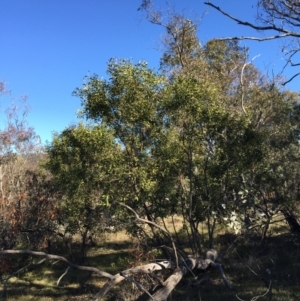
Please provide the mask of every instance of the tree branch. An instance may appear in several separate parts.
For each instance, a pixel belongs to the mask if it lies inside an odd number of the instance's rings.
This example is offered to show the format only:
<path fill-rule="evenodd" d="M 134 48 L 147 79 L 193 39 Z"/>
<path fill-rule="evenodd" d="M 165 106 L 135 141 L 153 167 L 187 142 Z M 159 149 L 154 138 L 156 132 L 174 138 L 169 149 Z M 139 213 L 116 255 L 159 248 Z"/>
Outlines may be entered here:
<path fill-rule="evenodd" d="M 139 282 L 132 278 L 127 276 L 123 273 L 121 271 L 120 275 L 126 279 L 126 280 L 135 284 L 139 290 L 140 290 L 148 295 L 150 299 L 155 301 L 155 300 L 152 296 L 148 291 L 148 290 L 144 288 L 142 284 L 139 283 Z"/>
<path fill-rule="evenodd" d="M 246 111 L 244 105 L 245 89 L 243 80 L 244 72 L 245 69 L 247 65 L 251 64 L 256 58 L 260 56 L 260 54 L 258 55 L 256 55 L 251 61 L 247 62 L 245 62 L 242 68 L 241 72 L 240 81 L 242 93 L 241 99 L 241 103 L 242 109 L 244 114 L 246 114 Z"/>
<path fill-rule="evenodd" d="M 134 274 L 150 274 L 154 272 L 155 271 L 174 268 L 171 262 L 167 261 L 161 261 L 163 262 L 156 263 L 152 263 L 140 266 L 125 270 L 113 276 L 102 288 L 91 300 L 96 301 L 105 296 L 109 291 L 109 290 L 117 284 L 123 281 L 127 275 Z"/>
<path fill-rule="evenodd" d="M 111 279 L 114 277 L 110 274 L 93 267 L 85 266 L 78 265 L 71 262 L 67 259 L 65 257 L 51 254 L 48 254 L 44 252 L 40 252 L 28 250 L 0 250 L 0 254 L 26 254 L 30 255 L 37 256 L 45 257 L 45 259 L 52 260 L 57 260 L 65 262 L 68 265 L 73 268 L 81 270 L 93 272 L 103 277 L 105 277 Z"/>
<path fill-rule="evenodd" d="M 281 28 L 275 25 L 275 24 L 267 26 L 259 26 L 249 22 L 245 21 L 243 21 L 227 13 L 217 6 L 212 3 L 208 2 L 205 2 L 203 3 L 214 8 L 224 15 L 231 19 L 235 21 L 240 25 L 242 25 L 247 26 L 259 31 L 266 31 L 271 30 L 283 33 L 285 34 L 279 37 L 283 37 L 288 36 L 296 37 L 300 37 L 300 33 L 290 31 L 284 28 Z M 246 37 L 242 38 L 245 39 L 245 38 Z"/>
<path fill-rule="evenodd" d="M 254 41 L 263 42 L 265 41 L 277 39 L 289 37 L 291 35 L 285 34 L 281 34 L 283 35 L 277 35 L 260 38 L 251 36 L 230 37 L 214 38 L 216 40 L 250 40 Z"/>
<path fill-rule="evenodd" d="M 154 294 L 153 293 L 152 298 L 156 301 L 163 301 L 167 299 L 170 293 L 171 293 L 182 278 L 184 274 L 184 272 L 179 268 L 177 268 L 171 276 L 164 282 L 164 286 L 160 289 Z M 151 299 L 146 300 L 149 301 L 151 301 Z"/>
<path fill-rule="evenodd" d="M 70 266 L 68 267 L 67 268 L 63 274 L 61 275 L 57 281 L 57 285 L 58 287 L 61 280 L 68 272 L 70 268 Z"/>
<path fill-rule="evenodd" d="M 300 71 L 299 73 L 297 73 L 290 78 L 290 79 L 286 81 L 282 84 L 283 86 L 290 82 L 296 77 L 300 75 Z"/>
<path fill-rule="evenodd" d="M 118 201 L 114 202 L 126 208 L 132 212 L 133 212 L 137 220 L 144 223 L 147 223 L 154 226 L 162 231 L 168 235 L 171 241 L 174 253 L 176 265 L 177 268 L 178 266 L 178 259 L 177 250 L 175 244 L 175 243 L 172 236 L 169 231 L 168 231 L 164 228 L 153 222 L 146 219 L 140 218 L 136 211 L 129 206 L 123 203 L 117 202 Z"/>
<path fill-rule="evenodd" d="M 218 269 L 221 276 L 223 280 L 223 281 L 227 287 L 231 290 L 233 289 L 233 288 L 225 275 L 225 273 L 224 272 L 221 264 L 213 262 L 210 263 L 213 268 L 217 268 Z"/>

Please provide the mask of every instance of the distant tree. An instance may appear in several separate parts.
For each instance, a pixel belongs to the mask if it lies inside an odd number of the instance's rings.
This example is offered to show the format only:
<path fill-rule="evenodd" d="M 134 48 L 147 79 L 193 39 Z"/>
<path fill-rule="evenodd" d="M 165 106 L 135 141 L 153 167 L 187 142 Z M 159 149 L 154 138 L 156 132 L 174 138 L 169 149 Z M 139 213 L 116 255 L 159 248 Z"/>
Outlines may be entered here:
<path fill-rule="evenodd" d="M 6 109 L 6 123 L 3 129 L 0 130 L 0 189 L 1 227 L 1 241 L 2 247 L 10 247 L 15 245 L 21 237 L 20 232 L 20 226 L 25 218 L 24 213 L 27 206 L 26 200 L 27 194 L 27 171 L 36 169 L 38 156 L 41 150 L 40 140 L 34 129 L 27 124 L 27 119 L 28 109 L 26 103 L 26 98 L 21 98 L 19 107 L 15 105 Z M 5 91 L 4 85 L 2 85 L 1 92 Z"/>
<path fill-rule="evenodd" d="M 53 252 L 62 245 L 60 243 L 65 237 L 65 233 L 61 231 L 60 226 L 61 213 L 59 207 L 61 195 L 60 191 L 55 185 L 52 176 L 43 169 L 39 167 L 35 169 L 28 169 L 26 172 L 26 198 L 24 201 L 25 205 L 22 212 L 23 218 L 19 226 L 20 237 L 22 238 L 22 245 L 25 247 L 38 250 L 45 250 L 48 252 Z M 44 154 L 40 157 L 36 158 L 41 166 L 46 159 Z"/>

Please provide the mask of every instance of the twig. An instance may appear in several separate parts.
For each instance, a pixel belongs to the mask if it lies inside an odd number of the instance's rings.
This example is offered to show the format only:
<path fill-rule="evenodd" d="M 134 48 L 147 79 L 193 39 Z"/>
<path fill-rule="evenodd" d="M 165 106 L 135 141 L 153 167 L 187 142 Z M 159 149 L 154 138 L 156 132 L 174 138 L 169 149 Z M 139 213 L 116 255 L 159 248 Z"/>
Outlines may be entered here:
<path fill-rule="evenodd" d="M 241 71 L 240 81 L 242 90 L 242 96 L 241 103 L 243 112 L 245 115 L 246 111 L 244 105 L 244 95 L 245 93 L 244 88 L 244 84 L 243 79 L 244 71 L 247 65 L 251 64 L 256 58 L 260 56 L 260 54 L 259 54 L 255 56 L 254 56 L 252 60 L 249 62 L 244 63 L 244 64 Z"/>
<path fill-rule="evenodd" d="M 57 286 L 58 286 L 61 280 L 68 272 L 70 268 L 70 266 L 68 267 L 67 268 L 63 274 L 61 275 L 57 281 Z"/>
<path fill-rule="evenodd" d="M 251 301 L 255 301 L 262 297 L 266 296 L 269 292 L 271 288 L 272 282 L 273 281 L 270 281 L 269 286 L 267 290 L 264 294 L 256 296 L 251 299 Z M 245 300 L 244 300 L 237 296 L 239 295 L 236 294 L 237 299 L 241 301 L 247 301 Z"/>
<path fill-rule="evenodd" d="M 290 82 L 296 77 L 300 75 L 300 71 L 299 73 L 297 73 L 288 80 L 286 81 L 282 84 L 283 86 Z"/>
<path fill-rule="evenodd" d="M 255 41 L 262 42 L 270 40 L 286 38 L 290 37 L 295 38 L 300 38 L 300 33 L 296 31 L 292 31 L 285 28 L 281 26 L 277 26 L 274 22 L 267 26 L 256 25 L 256 24 L 239 19 L 231 15 L 212 3 L 208 2 L 203 2 L 207 5 L 212 7 L 218 11 L 225 16 L 241 25 L 249 27 L 259 31 L 276 31 L 280 34 L 271 35 L 266 37 L 245 36 L 225 37 L 221 38 L 217 38 L 217 40 L 250 40 Z M 292 67 L 300 65 L 300 63 L 293 63 L 290 58 L 295 54 L 299 52 L 300 49 L 297 48 L 292 50 L 293 54 L 288 58 L 286 63 L 282 71 L 283 71 L 289 63 Z M 290 82 L 296 77 L 300 75 L 300 72 L 294 75 L 289 79 L 282 84 L 284 86 Z M 281 11 L 277 10 L 276 11 L 276 7 L 272 7 L 278 14 L 282 14 L 285 17 L 294 18 L 287 14 Z M 290 20 L 286 21 L 291 25 L 297 27 L 300 25 L 296 24 Z M 289 9 L 293 11 L 293 6 L 288 6 Z M 286 3 L 284 0 L 284 6 Z M 299 21 L 298 17 L 296 20 Z M 298 15 L 298 10 L 297 13 Z"/>

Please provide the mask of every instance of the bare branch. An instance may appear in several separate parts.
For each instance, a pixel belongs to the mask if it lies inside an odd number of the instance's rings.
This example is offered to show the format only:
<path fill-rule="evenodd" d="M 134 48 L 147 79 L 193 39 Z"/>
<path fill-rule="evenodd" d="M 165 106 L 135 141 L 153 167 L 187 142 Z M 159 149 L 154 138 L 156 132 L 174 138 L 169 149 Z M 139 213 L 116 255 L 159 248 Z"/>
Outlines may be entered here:
<path fill-rule="evenodd" d="M 67 268 L 63 274 L 61 275 L 57 281 L 57 285 L 58 287 L 61 280 L 68 272 L 70 268 L 70 266 L 68 267 Z"/>
<path fill-rule="evenodd" d="M 269 286 L 267 290 L 264 294 L 256 296 L 251 299 L 251 301 L 255 301 L 262 297 L 266 296 L 269 292 L 271 288 L 272 284 L 272 281 L 270 281 Z M 236 298 L 241 301 L 246 301 L 242 299 L 236 295 Z"/>
<path fill-rule="evenodd" d="M 231 290 L 234 290 L 230 283 L 226 277 L 221 264 L 217 263 L 210 259 L 201 259 L 192 256 L 179 263 L 179 268 L 176 268 L 173 274 L 164 282 L 164 286 L 154 294 L 151 296 L 157 301 L 161 301 L 166 300 L 169 295 L 185 274 L 192 270 L 196 268 L 202 270 L 206 270 L 210 266 L 219 270 L 219 272 L 226 286 Z M 147 300 L 150 301 L 150 299 Z"/>
<path fill-rule="evenodd" d="M 299 73 L 297 73 L 288 80 L 286 81 L 282 84 L 283 86 L 290 82 L 296 77 L 300 75 L 300 71 Z"/>
<path fill-rule="evenodd" d="M 65 258 L 61 256 L 28 250 L 1 250 L 0 254 L 26 254 L 34 256 L 41 256 L 45 257 L 37 263 L 31 263 L 13 273 L 8 277 L 2 281 L 4 286 L 1 296 L 3 295 L 7 288 L 7 283 L 10 278 L 31 266 L 40 264 L 48 259 L 49 260 L 55 260 L 62 261 L 68 264 L 69 266 L 56 282 L 58 286 L 61 280 L 67 273 L 71 267 L 83 270 L 94 272 L 101 276 L 109 278 L 107 282 L 96 295 L 93 296 L 91 300 L 96 301 L 103 297 L 116 285 L 125 279 L 133 283 L 143 292 L 149 296 L 149 300 L 161 301 L 166 300 L 169 295 L 180 281 L 185 274 L 196 269 L 201 270 L 205 270 L 210 266 L 218 269 L 225 284 L 228 288 L 233 289 L 226 277 L 220 264 L 216 263 L 211 259 L 202 259 L 197 257 L 191 256 L 179 262 L 176 266 L 170 261 L 163 261 L 139 266 L 125 270 L 113 276 L 109 274 L 92 267 L 82 266 L 77 265 L 69 261 Z M 158 281 L 162 287 L 152 295 L 137 281 L 129 276 L 136 274 L 148 274 Z M 170 276 L 164 281 L 158 280 L 158 277 L 153 277 L 154 271 L 158 271 L 168 269 L 174 270 L 171 276 Z M 208 254 L 213 253 L 213 259 L 217 256 L 215 250 L 209 250 Z M 140 221 L 144 220 L 140 218 L 136 218 Z"/>
<path fill-rule="evenodd" d="M 138 221 L 152 225 L 159 229 L 168 235 L 171 241 L 174 253 L 176 265 L 177 268 L 178 266 L 178 257 L 176 248 L 175 243 L 172 236 L 169 231 L 168 231 L 164 228 L 153 222 L 146 219 L 140 218 L 136 211 L 129 206 L 123 203 L 117 202 L 118 201 L 114 202 L 126 208 L 132 212 L 133 212 L 135 216 Z"/>
<path fill-rule="evenodd" d="M 98 293 L 91 298 L 91 301 L 95 301 L 99 300 L 99 299 L 104 297 L 110 290 L 112 288 L 119 283 L 125 279 L 125 278 L 118 273 L 105 284 Z"/>
<path fill-rule="evenodd" d="M 101 276 L 111 279 L 114 277 L 110 274 L 93 267 L 85 266 L 78 265 L 71 262 L 67 259 L 65 257 L 51 254 L 48 254 L 44 252 L 40 252 L 28 250 L 0 250 L 0 254 L 26 254 L 36 256 L 41 256 L 46 258 L 44 259 L 53 260 L 57 260 L 62 261 L 69 265 L 71 267 L 76 269 L 88 271 L 93 272 Z"/>
<path fill-rule="evenodd" d="M 230 37 L 214 38 L 216 40 L 250 40 L 254 41 L 263 42 L 265 41 L 277 39 L 289 37 L 291 35 L 285 34 L 281 34 L 283 35 L 277 35 L 266 37 L 261 38 L 257 37 L 250 36 Z"/>
<path fill-rule="evenodd" d="M 290 62 L 290 65 L 294 67 L 296 66 L 300 66 L 300 63 L 294 63 Z"/>
<path fill-rule="evenodd" d="M 245 36 L 225 37 L 216 39 L 219 40 L 249 40 L 261 42 L 271 40 L 285 38 L 300 38 L 300 32 L 293 30 L 288 30 L 285 25 L 294 29 L 300 27 L 300 14 L 299 5 L 293 2 L 289 3 L 289 1 L 282 1 L 280 0 L 275 3 L 271 1 L 266 2 L 262 1 L 262 8 L 267 17 L 263 18 L 259 16 L 260 21 L 266 24 L 271 24 L 266 26 L 261 25 L 257 25 L 253 23 L 242 20 L 233 16 L 214 4 L 209 2 L 203 2 L 207 5 L 215 9 L 225 16 L 241 25 L 246 26 L 259 31 L 263 32 L 274 31 L 279 34 L 272 35 L 265 37 Z M 287 62 L 283 68 L 283 71 L 288 64 L 293 67 L 300 66 L 300 63 L 294 63 L 290 60 L 294 54 L 299 53 L 300 49 L 297 47 L 291 50 L 292 53 L 287 60 Z M 283 86 L 290 82 L 300 74 L 298 73 L 282 84 Z"/>
<path fill-rule="evenodd" d="M 247 65 L 251 64 L 256 58 L 260 56 L 260 55 L 261 54 L 257 55 L 249 62 L 245 62 L 243 66 L 241 71 L 240 82 L 242 90 L 241 103 L 242 108 L 244 115 L 246 112 L 244 105 L 244 96 L 245 92 L 243 79 L 244 73 L 244 71 Z"/>
<path fill-rule="evenodd" d="M 290 31 L 284 28 L 281 28 L 275 25 L 275 24 L 267 26 L 259 26 L 249 22 L 245 21 L 243 21 L 227 13 L 217 6 L 212 3 L 208 2 L 204 2 L 205 4 L 214 8 L 224 15 L 235 21 L 240 25 L 242 25 L 250 27 L 259 31 L 266 31 L 271 30 L 279 32 L 286 34 L 285 35 L 281 37 L 287 36 L 296 37 L 300 37 L 300 33 Z"/>
<path fill-rule="evenodd" d="M 182 270 L 178 268 L 177 268 L 173 274 L 165 281 L 165 285 L 154 294 L 151 296 L 153 297 L 155 301 L 162 301 L 166 300 L 170 293 L 171 293 L 182 278 L 184 274 Z M 146 300 L 148 301 L 152 300 L 150 299 Z"/>
<path fill-rule="evenodd" d="M 222 265 L 218 263 L 210 262 L 212 263 L 210 263 L 213 268 L 217 268 L 218 269 L 221 276 L 223 280 L 223 281 L 228 288 L 232 290 L 233 288 L 225 275 L 224 271 L 223 270 Z"/>

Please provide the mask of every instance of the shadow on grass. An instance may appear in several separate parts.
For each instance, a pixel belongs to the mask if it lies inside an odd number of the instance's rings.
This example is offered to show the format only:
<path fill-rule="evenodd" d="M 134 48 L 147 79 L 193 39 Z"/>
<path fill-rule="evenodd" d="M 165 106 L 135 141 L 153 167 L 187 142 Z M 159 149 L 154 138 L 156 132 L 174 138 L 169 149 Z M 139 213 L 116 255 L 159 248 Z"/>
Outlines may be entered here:
<path fill-rule="evenodd" d="M 16 281 L 16 282 L 10 284 L 4 296 L 5 300 L 46 300 L 50 298 L 50 300 L 71 300 L 72 296 L 83 297 L 86 299 L 87 296 L 91 296 L 94 291 L 98 289 L 90 285 L 83 287 L 72 287 L 49 285 L 41 284 L 30 282 L 25 283 Z"/>
<path fill-rule="evenodd" d="M 59 286 L 56 285 L 57 280 L 64 274 L 68 266 L 63 262 L 59 262 L 47 261 L 41 265 L 29 268 L 24 272 L 18 274 L 18 278 L 14 277 L 9 282 L 7 291 L 5 295 L 5 300 L 45 300 L 66 300 L 71 300 L 71 297 L 81 296 L 88 300 L 87 295 L 91 296 L 97 292 L 103 286 L 107 279 L 93 275 L 91 272 L 79 270 L 71 268 L 65 276 L 61 280 Z M 114 274 L 120 272 L 122 268 L 126 268 L 128 254 L 127 250 L 128 246 L 128 242 L 112 243 L 103 244 L 99 246 L 95 246 L 88 249 L 88 256 L 82 265 L 94 267 L 109 273 Z M 17 268 L 13 268 L 14 271 L 21 267 L 26 265 L 31 260 L 38 261 L 35 256 L 22 255 L 22 258 L 13 255 L 13 257 L 19 258 Z M 70 258 L 64 249 L 59 249 L 56 253 L 65 257 L 75 263 L 79 263 Z M 75 255 L 80 248 L 80 244 L 73 244 L 72 250 Z"/>
<path fill-rule="evenodd" d="M 225 238 L 228 240 L 222 243 L 220 253 L 225 256 L 219 259 L 223 263 L 225 273 L 229 276 L 231 281 L 234 286 L 239 297 L 244 300 L 250 300 L 256 296 L 265 294 L 268 290 L 268 293 L 261 300 L 282 300 L 289 301 L 300 300 L 300 237 L 289 233 L 285 233 L 268 237 L 265 244 L 261 244 L 261 238 L 258 236 L 243 236 L 239 237 L 232 234 Z"/>

